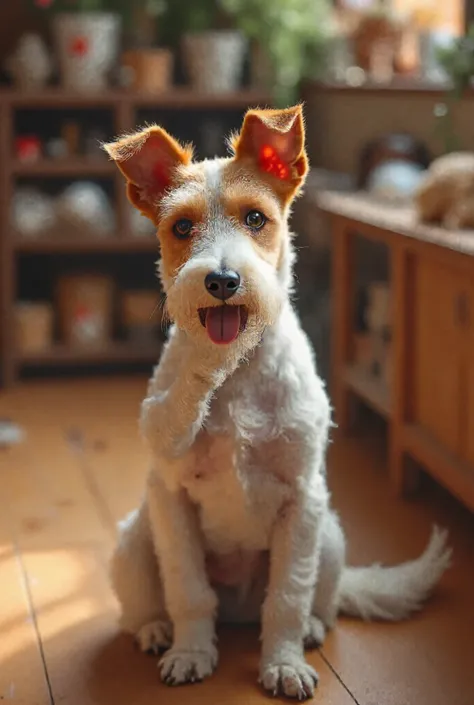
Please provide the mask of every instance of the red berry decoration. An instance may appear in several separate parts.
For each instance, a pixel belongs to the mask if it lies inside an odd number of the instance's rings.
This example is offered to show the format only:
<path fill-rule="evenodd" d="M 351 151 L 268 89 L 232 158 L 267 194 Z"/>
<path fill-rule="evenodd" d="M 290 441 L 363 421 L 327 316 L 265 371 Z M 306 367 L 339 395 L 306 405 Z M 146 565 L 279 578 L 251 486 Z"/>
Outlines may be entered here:
<path fill-rule="evenodd" d="M 89 43 L 87 38 L 78 36 L 74 38 L 71 43 L 70 47 L 70 51 L 73 55 L 81 57 L 86 55 L 89 50 Z"/>

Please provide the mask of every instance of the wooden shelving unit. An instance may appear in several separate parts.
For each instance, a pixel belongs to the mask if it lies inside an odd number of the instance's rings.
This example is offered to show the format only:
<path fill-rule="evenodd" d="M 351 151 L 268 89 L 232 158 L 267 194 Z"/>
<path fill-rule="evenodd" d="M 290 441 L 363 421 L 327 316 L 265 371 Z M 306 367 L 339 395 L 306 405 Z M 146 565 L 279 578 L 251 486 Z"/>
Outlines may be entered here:
<path fill-rule="evenodd" d="M 250 90 L 220 95 L 208 95 L 198 94 L 185 88 L 178 88 L 158 96 L 114 90 L 88 95 L 53 88 L 38 92 L 21 92 L 0 89 L 0 383 L 6 386 L 14 383 L 25 367 L 55 367 L 69 365 L 148 362 L 156 359 L 159 353 L 159 344 L 145 347 L 117 340 L 102 348 L 93 350 L 71 349 L 58 343 L 45 353 L 22 357 L 14 346 L 14 309 L 20 282 L 20 262 L 22 257 L 43 256 L 85 256 L 148 253 L 154 262 L 158 255 L 158 247 L 154 237 L 134 236 L 122 177 L 112 163 L 99 158 L 73 157 L 60 160 L 42 159 L 34 163 L 21 163 L 14 156 L 15 123 L 19 112 L 75 110 L 86 111 L 107 111 L 112 118 L 113 132 L 109 137 L 131 130 L 141 122 L 139 111 L 156 112 L 161 116 L 164 111 L 238 111 L 243 113 L 248 107 L 270 105 L 269 97 L 261 92 Z M 73 235 L 69 239 L 54 236 L 28 240 L 19 238 L 10 223 L 10 207 L 17 179 L 32 181 L 52 179 L 64 179 L 71 181 L 85 178 L 113 181 L 113 196 L 118 222 L 116 236 L 105 238 Z"/>
<path fill-rule="evenodd" d="M 156 346 L 150 345 L 145 346 L 127 342 L 115 341 L 109 345 L 89 348 L 71 348 L 65 345 L 56 344 L 48 351 L 20 357 L 20 363 L 25 366 L 35 367 L 40 366 L 52 366 L 82 364 L 125 363 L 129 362 L 136 363 L 152 361 L 156 359 Z"/>
<path fill-rule="evenodd" d="M 11 172 L 14 176 L 29 177 L 106 177 L 114 174 L 115 164 L 105 160 L 95 160 L 84 158 L 74 158 L 76 159 L 52 160 L 44 159 L 34 163 L 25 163 L 13 161 L 11 167 Z"/>

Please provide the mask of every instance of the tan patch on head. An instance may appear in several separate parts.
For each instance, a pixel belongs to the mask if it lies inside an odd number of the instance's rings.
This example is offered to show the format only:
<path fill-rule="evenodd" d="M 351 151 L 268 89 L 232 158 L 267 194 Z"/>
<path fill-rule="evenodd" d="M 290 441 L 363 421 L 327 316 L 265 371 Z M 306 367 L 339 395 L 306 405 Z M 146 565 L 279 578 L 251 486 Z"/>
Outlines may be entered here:
<path fill-rule="evenodd" d="M 223 171 L 222 188 L 222 197 L 223 205 L 226 215 L 231 216 L 250 239 L 254 247 L 260 256 L 271 264 L 276 266 L 279 260 L 281 249 L 281 243 L 286 231 L 286 214 L 285 207 L 266 179 L 255 169 L 251 163 L 244 165 L 235 161 L 230 161 Z M 261 211 L 268 220 L 260 230 L 254 231 L 245 224 L 245 217 L 250 210 Z"/>
<path fill-rule="evenodd" d="M 157 233 L 160 243 L 163 272 L 167 277 L 174 277 L 180 269 L 190 257 L 194 243 L 200 236 L 202 227 L 206 219 L 208 211 L 208 204 L 205 193 L 205 177 L 202 163 L 191 163 L 193 164 L 177 167 L 173 177 L 172 188 L 161 200 L 156 210 Z M 191 235 L 185 239 L 179 239 L 173 232 L 173 226 L 179 219 L 190 219 L 194 225 Z"/>

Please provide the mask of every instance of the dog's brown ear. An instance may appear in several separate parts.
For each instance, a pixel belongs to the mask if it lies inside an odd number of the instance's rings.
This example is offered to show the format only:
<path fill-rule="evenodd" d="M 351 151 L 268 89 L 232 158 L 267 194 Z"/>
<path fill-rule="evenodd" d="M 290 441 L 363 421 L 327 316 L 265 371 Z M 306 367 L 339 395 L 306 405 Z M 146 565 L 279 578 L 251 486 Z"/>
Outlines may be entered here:
<path fill-rule="evenodd" d="M 156 214 L 156 204 L 160 197 L 170 185 L 173 175 L 173 171 L 180 165 L 189 163 L 192 159 L 192 147 L 183 147 L 163 129 L 157 126 L 151 126 L 133 134 L 122 137 L 113 142 L 104 145 L 104 149 L 115 162 L 124 175 L 127 181 L 127 193 L 132 204 L 144 214 L 153 220 Z"/>
<path fill-rule="evenodd" d="M 246 113 L 240 134 L 230 142 L 236 159 L 243 159 L 252 160 L 258 169 L 269 174 L 288 186 L 294 192 L 303 182 L 308 170 L 308 163 L 305 151 L 305 135 L 303 115 L 301 104 L 290 108 L 279 110 L 262 110 L 252 109 Z"/>

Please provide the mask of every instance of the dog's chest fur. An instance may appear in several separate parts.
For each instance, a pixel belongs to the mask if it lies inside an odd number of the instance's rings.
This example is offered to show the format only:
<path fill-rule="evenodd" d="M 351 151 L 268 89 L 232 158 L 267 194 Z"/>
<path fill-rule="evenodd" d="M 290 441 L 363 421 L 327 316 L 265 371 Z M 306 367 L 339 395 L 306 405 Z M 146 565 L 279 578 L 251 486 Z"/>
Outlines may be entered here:
<path fill-rule="evenodd" d="M 239 396 L 228 396 L 225 389 L 214 401 L 205 427 L 198 436 L 188 459 L 182 479 L 182 484 L 199 507 L 201 524 L 209 549 L 214 552 L 227 554 L 236 550 L 257 551 L 268 548 L 270 532 L 278 510 L 291 497 L 291 489 L 278 478 L 277 447 L 286 444 L 283 439 L 266 440 L 266 428 L 271 421 L 263 409 L 244 404 L 248 397 L 245 387 L 240 387 Z M 238 411 L 246 407 L 246 423 Z M 235 413 L 242 422 L 236 421 Z M 259 423 L 252 427 L 251 421 Z M 281 447 L 280 454 L 285 452 Z"/>
<path fill-rule="evenodd" d="M 191 450 L 180 462 L 181 484 L 199 508 L 201 524 L 208 550 L 221 555 L 241 551 L 250 554 L 268 549 L 272 527 L 279 514 L 294 495 L 296 486 L 302 479 L 294 475 L 296 454 L 304 451 L 305 442 L 311 443 L 319 415 L 322 421 L 320 442 L 326 443 L 327 427 L 325 426 L 328 406 L 323 386 L 315 375 L 310 348 L 292 311 L 289 325 L 291 341 L 275 332 L 263 344 L 249 364 L 243 364 L 218 392 L 211 404 L 208 417 Z M 312 428 L 305 431 L 308 418 Z"/>

